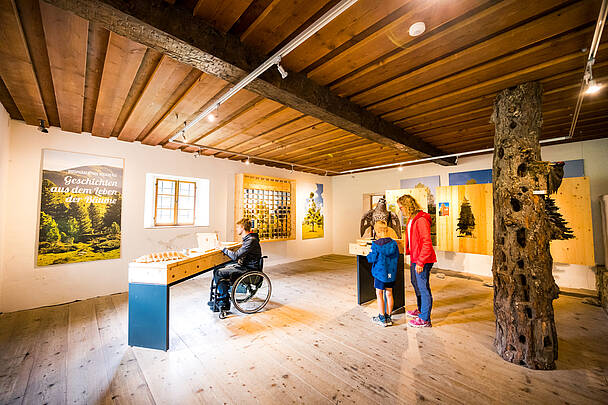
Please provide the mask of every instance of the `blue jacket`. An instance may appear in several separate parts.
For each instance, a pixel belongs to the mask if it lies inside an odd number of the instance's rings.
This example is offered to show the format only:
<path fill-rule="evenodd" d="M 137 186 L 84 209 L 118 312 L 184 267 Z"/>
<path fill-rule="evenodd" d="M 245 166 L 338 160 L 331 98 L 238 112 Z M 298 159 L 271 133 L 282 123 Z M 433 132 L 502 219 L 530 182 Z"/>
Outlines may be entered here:
<path fill-rule="evenodd" d="M 382 238 L 373 242 L 371 251 L 367 256 L 368 262 L 373 264 L 372 267 L 372 276 L 377 279 L 383 282 L 394 282 L 396 279 L 398 263 L 399 251 L 397 243 L 392 238 Z"/>

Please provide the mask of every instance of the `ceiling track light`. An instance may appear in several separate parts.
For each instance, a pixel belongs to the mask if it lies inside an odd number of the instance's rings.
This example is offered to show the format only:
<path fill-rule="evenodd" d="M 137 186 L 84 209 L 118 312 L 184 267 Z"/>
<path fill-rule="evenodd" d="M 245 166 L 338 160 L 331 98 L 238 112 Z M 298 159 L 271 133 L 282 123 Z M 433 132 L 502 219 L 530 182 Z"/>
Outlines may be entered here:
<path fill-rule="evenodd" d="M 316 33 L 358 1 L 359 0 L 342 0 L 329 10 L 290 41 L 269 58 L 260 65 L 221 96 L 210 106 L 199 114 L 189 123 L 185 129 L 187 130 L 193 126 L 202 119 L 208 116 L 215 109 L 253 81 L 271 67 L 276 64 L 281 75 L 285 80 L 287 73 L 283 67 L 279 65 L 280 60 Z M 173 142 L 180 135 L 176 134 L 169 139 L 169 142 Z"/>
<path fill-rule="evenodd" d="M 45 120 L 41 119 L 40 118 L 39 123 L 38 130 L 43 133 L 48 133 L 48 131 L 45 126 Z"/>
<path fill-rule="evenodd" d="M 596 93 L 600 90 L 602 86 L 596 83 L 593 77 L 592 67 L 594 63 L 597 52 L 599 48 L 600 42 L 608 13 L 608 0 L 603 0 L 600 9 L 588 56 L 583 79 L 572 116 L 571 124 L 567 138 L 572 139 L 574 135 L 578 119 L 585 95 L 588 95 Z"/>
<path fill-rule="evenodd" d="M 288 72 L 281 66 L 280 62 L 280 58 L 279 58 L 276 63 L 277 69 L 279 72 L 282 78 L 282 79 L 286 79 L 288 75 Z"/>

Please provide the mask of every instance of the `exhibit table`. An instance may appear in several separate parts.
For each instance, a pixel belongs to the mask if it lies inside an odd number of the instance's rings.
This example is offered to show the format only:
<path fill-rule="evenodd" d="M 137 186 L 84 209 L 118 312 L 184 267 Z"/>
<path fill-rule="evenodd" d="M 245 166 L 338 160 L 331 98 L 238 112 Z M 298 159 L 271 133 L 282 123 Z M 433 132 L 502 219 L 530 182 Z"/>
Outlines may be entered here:
<path fill-rule="evenodd" d="M 215 267 L 230 261 L 229 257 L 225 255 L 218 249 L 198 253 L 193 249 L 194 253 L 183 259 L 146 263 L 133 262 L 129 263 L 128 274 L 129 286 L 128 345 L 133 346 L 165 350 L 169 350 L 169 323 L 170 287 L 176 284 L 211 270 Z M 230 242 L 223 242 L 222 246 L 234 251 L 240 247 L 242 243 Z"/>
<path fill-rule="evenodd" d="M 377 298 L 374 286 L 374 280 L 371 273 L 372 264 L 368 262 L 366 257 L 371 251 L 371 246 L 372 240 L 368 239 L 361 239 L 354 243 L 349 243 L 349 253 L 357 256 L 357 303 L 361 305 Z M 400 253 L 398 263 L 397 275 L 393 292 L 394 303 L 393 312 L 405 307 L 405 285 L 404 262 L 403 248 L 404 244 L 402 239 L 396 240 Z"/>

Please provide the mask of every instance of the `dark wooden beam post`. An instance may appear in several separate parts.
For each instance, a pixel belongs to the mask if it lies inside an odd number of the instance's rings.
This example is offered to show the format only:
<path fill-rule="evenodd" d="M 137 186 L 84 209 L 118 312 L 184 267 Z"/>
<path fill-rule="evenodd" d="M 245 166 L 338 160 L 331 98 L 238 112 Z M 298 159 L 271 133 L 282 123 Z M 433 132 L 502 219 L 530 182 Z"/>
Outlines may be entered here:
<path fill-rule="evenodd" d="M 147 46 L 204 72 L 221 78 L 231 83 L 236 83 L 265 60 L 265 56 L 257 54 L 244 46 L 237 37 L 219 32 L 183 7 L 158 0 L 43 0 L 49 3 L 72 12 L 88 20 L 97 22 L 111 31 Z M 283 80 L 275 69 L 271 69 L 246 87 L 249 90 L 362 137 L 400 150 L 420 158 L 444 155 L 443 151 L 407 133 L 401 128 L 382 119 L 347 99 L 335 95 L 328 88 L 317 84 L 302 74 L 293 71 Z M 443 165 L 454 165 L 455 158 L 445 158 L 434 161 Z"/>
<path fill-rule="evenodd" d="M 496 317 L 496 349 L 503 359 L 533 369 L 554 369 L 558 353 L 556 332 L 552 302 L 558 296 L 559 290 L 552 275 L 552 259 L 548 245 L 555 232 L 545 209 L 545 195 L 549 186 L 547 182 L 550 164 L 541 161 L 539 139 L 542 121 L 541 104 L 542 89 L 539 83 L 527 83 L 502 91 L 495 99 L 492 120 L 495 125 L 495 147 L 493 161 L 494 248 L 493 254 L 494 310 Z"/>

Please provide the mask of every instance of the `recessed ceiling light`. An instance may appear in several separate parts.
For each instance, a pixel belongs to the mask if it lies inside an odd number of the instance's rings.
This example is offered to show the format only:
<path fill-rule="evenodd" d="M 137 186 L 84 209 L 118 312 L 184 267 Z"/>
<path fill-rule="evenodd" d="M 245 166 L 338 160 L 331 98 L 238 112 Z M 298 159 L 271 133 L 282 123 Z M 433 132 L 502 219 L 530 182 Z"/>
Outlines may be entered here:
<path fill-rule="evenodd" d="M 413 37 L 421 35 L 425 30 L 425 23 L 423 22 L 417 22 L 413 24 L 412 24 L 409 29 L 409 35 Z"/>

